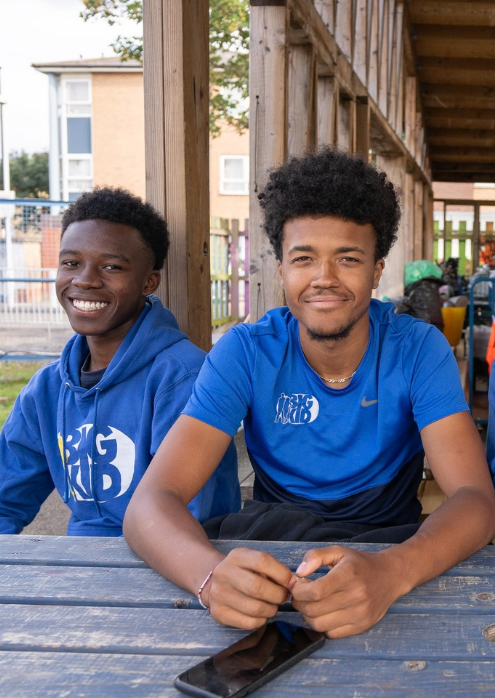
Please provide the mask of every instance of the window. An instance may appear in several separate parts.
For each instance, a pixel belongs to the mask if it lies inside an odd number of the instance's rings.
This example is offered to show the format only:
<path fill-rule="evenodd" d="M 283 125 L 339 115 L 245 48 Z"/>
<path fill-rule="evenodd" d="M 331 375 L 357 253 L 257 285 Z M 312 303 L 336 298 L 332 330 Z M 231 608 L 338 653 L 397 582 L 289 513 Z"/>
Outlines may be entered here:
<path fill-rule="evenodd" d="M 249 156 L 220 156 L 220 194 L 231 195 L 247 195 L 249 192 Z"/>
<path fill-rule="evenodd" d="M 62 171 L 62 194 L 64 199 L 74 200 L 83 192 L 91 188 L 93 184 L 92 139 L 92 109 L 91 76 L 85 77 L 62 77 L 61 88 L 61 104 L 60 123 Z"/>

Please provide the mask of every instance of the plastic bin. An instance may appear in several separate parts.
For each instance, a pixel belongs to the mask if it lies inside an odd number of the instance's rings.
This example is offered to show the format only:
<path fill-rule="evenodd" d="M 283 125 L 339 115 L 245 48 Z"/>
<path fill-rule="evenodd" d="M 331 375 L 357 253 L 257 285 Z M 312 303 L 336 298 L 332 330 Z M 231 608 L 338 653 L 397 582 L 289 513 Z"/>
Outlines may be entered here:
<path fill-rule="evenodd" d="M 441 310 L 444 323 L 444 327 L 443 332 L 452 348 L 456 348 L 460 341 L 466 313 L 466 307 L 442 307 Z"/>

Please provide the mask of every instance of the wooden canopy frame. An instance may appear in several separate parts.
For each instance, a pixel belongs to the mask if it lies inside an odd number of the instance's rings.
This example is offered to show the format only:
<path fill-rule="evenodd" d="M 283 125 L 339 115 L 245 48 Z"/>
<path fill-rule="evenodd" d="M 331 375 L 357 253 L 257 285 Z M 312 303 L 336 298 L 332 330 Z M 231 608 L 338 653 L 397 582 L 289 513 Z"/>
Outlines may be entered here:
<path fill-rule="evenodd" d="M 360 153 L 386 171 L 401 193 L 403 215 L 399 240 L 390 253 L 379 291 L 390 296 L 401 294 L 404 262 L 420 258 L 431 258 L 433 243 L 433 207 L 431 155 L 422 99 L 425 91 L 433 100 L 434 86 L 424 84 L 424 78 L 434 80 L 416 60 L 411 13 L 416 22 L 431 22 L 434 0 L 289 0 L 251 0 L 250 51 L 250 187 L 251 321 L 258 319 L 265 311 L 281 302 L 274 257 L 263 232 L 257 193 L 266 180 L 268 170 L 282 163 L 288 156 L 325 143 Z M 209 350 L 211 342 L 209 264 L 208 99 L 208 0 L 144 0 L 146 171 L 148 199 L 167 216 L 172 241 L 161 294 L 193 342 Z M 495 24 L 495 12 L 490 14 L 488 1 L 443 0 L 450 13 L 470 13 Z M 435 30 L 424 30 L 419 50 L 425 49 Z M 434 151 L 441 156 L 442 140 L 437 132 Z M 430 123 L 434 128 L 439 115 L 432 113 Z M 436 170 L 449 167 L 437 160 Z M 456 172 L 455 167 L 448 169 L 448 179 Z M 488 114 L 479 115 L 485 125 Z M 462 179 L 462 166 L 456 175 Z"/>

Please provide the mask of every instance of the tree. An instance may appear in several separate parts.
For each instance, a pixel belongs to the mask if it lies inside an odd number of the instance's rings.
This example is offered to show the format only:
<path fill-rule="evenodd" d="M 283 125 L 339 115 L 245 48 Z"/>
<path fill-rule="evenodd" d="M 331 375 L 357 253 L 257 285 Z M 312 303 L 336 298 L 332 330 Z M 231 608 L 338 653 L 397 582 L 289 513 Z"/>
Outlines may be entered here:
<path fill-rule="evenodd" d="M 247 106 L 249 57 L 249 0 L 210 0 L 210 60 L 209 64 L 210 84 L 210 132 L 214 136 L 219 134 L 222 122 L 234 126 L 240 134 L 248 128 L 248 110 Z M 142 0 L 82 0 L 85 7 L 80 16 L 86 21 L 92 18 L 102 18 L 112 25 L 122 18 L 130 19 L 138 24 L 142 23 Z M 143 50 L 143 36 L 124 37 L 120 36 L 112 46 L 113 50 L 124 60 L 135 59 L 142 62 Z"/>
<path fill-rule="evenodd" d="M 23 151 L 19 152 L 14 151 L 9 155 L 11 188 L 16 191 L 16 197 L 21 198 L 48 198 L 49 182 L 48 152 L 35 153 L 30 155 Z"/>

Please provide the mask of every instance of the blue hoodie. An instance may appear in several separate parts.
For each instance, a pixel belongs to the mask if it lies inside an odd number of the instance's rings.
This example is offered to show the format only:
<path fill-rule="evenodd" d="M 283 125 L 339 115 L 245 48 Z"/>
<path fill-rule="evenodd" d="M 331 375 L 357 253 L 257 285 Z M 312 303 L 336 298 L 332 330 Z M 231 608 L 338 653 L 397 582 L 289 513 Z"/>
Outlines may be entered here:
<path fill-rule="evenodd" d="M 18 533 L 33 520 L 43 502 L 55 487 L 72 511 L 68 529 L 69 535 L 104 536 L 121 536 L 125 510 L 134 491 L 162 440 L 185 406 L 205 356 L 204 352 L 192 344 L 178 328 L 175 318 L 157 297 L 150 296 L 141 314 L 126 336 L 98 384 L 87 390 L 80 386 L 80 371 L 89 352 L 86 337 L 76 334 L 67 342 L 60 360 L 41 369 L 20 393 L 0 435 L 0 533 Z M 235 448 L 232 444 L 215 473 L 188 507 L 200 521 L 241 508 Z"/>

